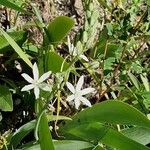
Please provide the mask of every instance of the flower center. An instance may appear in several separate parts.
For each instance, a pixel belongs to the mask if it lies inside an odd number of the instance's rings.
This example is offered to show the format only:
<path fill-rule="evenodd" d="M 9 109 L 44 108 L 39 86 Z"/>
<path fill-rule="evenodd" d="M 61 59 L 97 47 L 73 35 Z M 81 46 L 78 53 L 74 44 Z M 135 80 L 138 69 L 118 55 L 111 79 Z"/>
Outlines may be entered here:
<path fill-rule="evenodd" d="M 81 92 L 80 91 L 76 91 L 78 92 L 75 92 L 75 96 L 76 98 L 81 96 Z"/>
<path fill-rule="evenodd" d="M 39 84 L 38 81 L 34 80 L 33 85 L 36 86 Z"/>

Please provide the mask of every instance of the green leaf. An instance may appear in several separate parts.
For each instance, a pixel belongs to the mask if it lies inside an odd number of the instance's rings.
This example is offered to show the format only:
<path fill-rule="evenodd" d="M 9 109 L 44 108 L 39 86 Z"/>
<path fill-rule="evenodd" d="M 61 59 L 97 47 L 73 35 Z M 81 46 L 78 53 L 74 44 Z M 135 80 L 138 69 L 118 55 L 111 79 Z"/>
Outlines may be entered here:
<path fill-rule="evenodd" d="M 73 19 L 70 18 L 66 16 L 58 16 L 60 17 L 56 17 L 53 21 L 49 23 L 48 27 L 47 31 L 48 29 L 49 41 L 50 43 L 54 44 L 59 42 L 64 38 L 74 25 L 74 23 Z"/>
<path fill-rule="evenodd" d="M 38 131 L 39 129 L 39 139 L 41 150 L 47 150 L 48 147 L 50 150 L 54 150 L 53 142 L 52 139 L 48 124 L 48 123 L 45 113 L 41 116 L 39 127 Z"/>
<path fill-rule="evenodd" d="M 81 141 L 69 140 L 62 140 L 60 141 L 55 141 L 54 144 L 55 146 L 55 150 L 70 150 L 68 149 L 74 150 L 78 150 L 90 148 L 91 150 L 92 148 L 94 145 L 93 145 L 88 142 Z"/>
<path fill-rule="evenodd" d="M 110 42 L 107 46 L 106 54 L 106 58 L 111 57 L 115 57 L 115 54 L 118 49 L 119 47 L 120 49 L 119 45 L 115 44 L 114 44 Z M 104 52 L 105 48 L 103 51 Z M 103 53 L 103 54 L 104 54 L 105 53 Z"/>
<path fill-rule="evenodd" d="M 13 111 L 13 105 L 12 96 L 10 92 L 8 87 L 0 85 L 0 109 L 3 111 Z"/>
<path fill-rule="evenodd" d="M 147 3 L 149 7 L 150 5 L 150 0 L 147 0 Z"/>
<path fill-rule="evenodd" d="M 139 143 L 144 144 L 142 145 L 146 145 L 150 143 L 150 129 L 141 127 L 131 127 L 133 128 L 126 129 L 121 131 L 121 133 L 128 137 L 129 138 L 133 140 L 138 142 Z"/>
<path fill-rule="evenodd" d="M 49 129 L 48 122 L 45 111 L 42 111 L 43 107 L 42 104 L 43 106 L 42 101 L 41 103 L 39 99 L 38 103 L 40 112 L 41 110 L 42 112 L 39 117 L 37 121 L 38 121 L 37 124 L 38 122 L 40 123 L 36 125 L 38 126 L 39 139 L 39 143 L 40 143 L 41 150 L 47 150 L 47 148 L 51 150 L 54 150 L 54 147 L 51 134 Z"/>
<path fill-rule="evenodd" d="M 27 56 L 18 45 L 4 30 L 0 28 L 0 30 L 3 35 L 9 43 L 13 48 L 18 55 L 20 56 L 20 59 L 21 57 L 23 61 L 25 61 L 32 69 L 32 64 L 28 58 Z"/>
<path fill-rule="evenodd" d="M 103 137 L 101 141 L 103 142 L 101 143 L 103 143 L 110 146 L 114 148 L 116 148 L 120 150 L 150 150 L 147 146 L 146 148 L 145 146 L 130 139 L 126 137 L 122 134 L 121 133 L 111 129 L 110 128 L 107 132 L 107 134 Z"/>
<path fill-rule="evenodd" d="M 114 57 L 110 57 L 104 60 L 104 70 L 112 70 L 114 68 L 112 67 L 115 61 L 115 58 Z"/>
<path fill-rule="evenodd" d="M 104 54 L 105 46 L 108 39 L 108 35 L 107 30 L 105 27 L 101 32 L 99 36 L 99 40 L 97 44 L 97 47 L 94 51 L 93 48 L 90 52 L 90 56 L 94 58 L 98 58 L 98 55 L 103 54 Z"/>
<path fill-rule="evenodd" d="M 134 125 L 150 128 L 150 120 L 149 120 L 139 111 L 133 107 L 125 103 L 115 100 L 111 100 L 103 102 L 94 105 L 90 108 L 88 108 L 80 112 L 72 118 L 74 120 L 70 121 L 67 121 L 65 127 L 67 131 L 67 128 L 71 128 L 79 125 L 85 123 L 97 122 L 106 123 L 117 124 Z"/>
<path fill-rule="evenodd" d="M 0 5 L 2 5 L 9 8 L 13 9 L 17 11 L 22 12 L 29 14 L 28 12 L 27 12 L 22 8 L 11 2 L 7 0 L 0 0 Z"/>
<path fill-rule="evenodd" d="M 106 23 L 106 26 L 108 31 L 108 35 L 112 36 L 113 34 L 113 25 L 110 23 Z"/>
<path fill-rule="evenodd" d="M 70 150 L 71 147 L 71 150 L 75 150 L 88 149 L 88 148 L 91 149 L 95 146 L 94 145 L 88 142 L 81 141 L 71 140 L 61 140 L 57 141 L 53 141 L 54 143 L 55 150 Z M 38 144 L 33 145 L 35 144 L 33 144 L 31 144 L 27 146 L 25 145 L 23 149 L 24 150 L 41 150 L 40 147 L 40 145 Z"/>
<path fill-rule="evenodd" d="M 28 36 L 27 32 L 21 31 L 17 31 L 13 32 L 9 32 L 8 35 L 20 46 L 24 43 L 27 38 L 27 34 Z M 0 53 L 5 53 L 11 50 L 13 50 L 13 49 L 10 45 L 8 41 L 5 39 L 3 35 L 0 35 Z"/>
<path fill-rule="evenodd" d="M 34 130 L 36 124 L 36 120 L 33 120 L 27 123 L 22 126 L 15 132 L 14 133 L 12 136 L 11 141 L 9 145 L 10 145 L 10 147 L 16 148 L 23 138 L 27 136 L 30 132 Z M 55 121 L 56 119 L 59 120 L 70 120 L 70 118 L 63 116 L 58 116 L 58 117 L 55 115 L 47 115 L 48 122 L 49 121 Z"/>
<path fill-rule="evenodd" d="M 23 50 L 24 48 L 26 52 L 34 54 L 32 53 L 38 53 L 38 47 L 35 45 L 31 43 L 27 43 L 27 44 L 23 46 Z"/>
<path fill-rule="evenodd" d="M 149 82 L 147 77 L 143 75 L 140 75 L 142 81 L 144 86 L 145 86 L 146 91 L 150 91 L 150 89 Z"/>
<path fill-rule="evenodd" d="M 16 148 L 17 146 L 25 136 L 26 136 L 34 129 L 35 125 L 35 120 L 33 120 L 29 122 L 19 128 L 12 136 L 10 143 L 10 147 Z"/>
<path fill-rule="evenodd" d="M 119 47 L 119 45 L 113 43 L 115 42 L 111 41 L 110 41 L 107 29 L 105 27 L 103 31 L 102 30 L 99 36 L 99 41 L 97 42 L 97 46 L 94 51 L 93 48 L 90 53 L 90 56 L 96 58 L 97 58 L 101 55 L 105 55 L 105 58 L 114 57 L 115 57 L 115 54 Z"/>
<path fill-rule="evenodd" d="M 130 78 L 135 87 L 139 90 L 140 90 L 138 79 L 131 73 L 129 71 L 128 75 Z"/>
<path fill-rule="evenodd" d="M 20 147 L 18 147 L 20 148 L 16 150 L 41 150 L 40 145 L 39 143 L 35 141 L 30 141 L 32 142 L 27 143 Z"/>
<path fill-rule="evenodd" d="M 64 130 L 65 133 L 67 133 L 66 136 L 67 140 L 69 136 L 69 134 L 73 136 L 71 137 L 78 140 L 78 139 L 87 141 L 96 143 L 100 142 L 109 146 L 113 148 L 116 148 L 122 150 L 148 150 L 150 149 L 141 144 L 134 141 L 129 138 L 128 138 L 119 132 L 112 129 L 106 125 L 102 125 L 102 124 L 98 122 L 90 123 L 86 122 L 88 123 L 81 123 L 80 125 L 73 127 L 68 130 Z"/>
<path fill-rule="evenodd" d="M 149 110 L 150 106 L 150 92 L 144 91 L 140 93 L 141 95 L 144 99 L 143 104 L 144 102 L 145 107 Z"/>
<path fill-rule="evenodd" d="M 10 1 L 11 3 L 15 3 L 14 4 L 20 7 L 25 4 L 25 0 L 7 0 Z"/>
<path fill-rule="evenodd" d="M 55 52 L 49 52 L 47 55 L 47 69 L 50 70 L 55 73 L 60 72 L 66 71 L 68 69 L 69 65 L 64 59 L 64 58 L 60 56 Z"/>
<path fill-rule="evenodd" d="M 83 122 L 85 123 L 81 123 L 77 126 L 70 126 L 70 128 L 60 128 L 60 132 L 64 134 L 67 140 L 68 139 L 72 139 L 79 140 L 90 141 L 99 142 L 105 135 L 107 133 L 108 127 L 103 125 L 102 123 L 96 122 L 88 123 L 90 122 Z"/>

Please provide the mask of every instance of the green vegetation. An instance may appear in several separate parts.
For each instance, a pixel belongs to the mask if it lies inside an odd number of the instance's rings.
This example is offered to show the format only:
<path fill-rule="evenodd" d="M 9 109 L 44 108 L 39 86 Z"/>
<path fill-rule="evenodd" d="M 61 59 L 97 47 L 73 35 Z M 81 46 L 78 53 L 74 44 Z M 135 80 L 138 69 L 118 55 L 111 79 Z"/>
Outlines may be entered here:
<path fill-rule="evenodd" d="M 145 0 L 136 0 L 132 1 L 124 0 L 82 0 L 79 8 L 82 14 L 76 12 L 74 17 L 56 15 L 47 21 L 44 20 L 43 12 L 37 4 L 30 0 L 0 0 L 0 16 L 5 16 L 5 19 L 0 18 L 0 149 L 7 150 L 93 150 L 150 150 L 150 86 L 149 82 L 150 78 L 150 2 Z M 54 1 L 46 1 L 54 9 Z M 80 2 L 75 2 L 76 5 Z"/>

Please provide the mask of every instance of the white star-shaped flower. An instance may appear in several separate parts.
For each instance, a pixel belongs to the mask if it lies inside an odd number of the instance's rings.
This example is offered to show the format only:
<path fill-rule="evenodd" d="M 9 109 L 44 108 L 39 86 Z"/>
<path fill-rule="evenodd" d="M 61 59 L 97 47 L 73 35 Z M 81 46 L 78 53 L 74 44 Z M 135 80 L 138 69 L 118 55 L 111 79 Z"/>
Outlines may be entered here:
<path fill-rule="evenodd" d="M 68 88 L 73 94 L 67 97 L 67 101 L 69 102 L 74 101 L 75 107 L 77 110 L 81 104 L 81 103 L 87 106 L 91 107 L 91 104 L 89 100 L 86 100 L 88 99 L 82 96 L 90 93 L 94 91 L 96 89 L 92 88 L 89 88 L 81 89 L 83 85 L 84 81 L 84 76 L 81 76 L 78 81 L 75 88 L 74 87 L 70 82 L 66 82 L 66 84 Z"/>
<path fill-rule="evenodd" d="M 20 90 L 23 91 L 28 91 L 32 89 L 34 89 L 34 93 L 37 100 L 38 99 L 40 94 L 40 89 L 44 90 L 45 91 L 50 91 L 50 86 L 47 84 L 42 81 L 44 81 L 49 78 L 49 77 L 51 73 L 51 71 L 49 71 L 46 73 L 44 73 L 39 79 L 39 73 L 38 68 L 36 63 L 34 63 L 33 67 L 32 71 L 33 69 L 33 79 L 27 74 L 25 73 L 21 74 L 24 79 L 30 83 L 30 84 L 25 86 Z"/>
<path fill-rule="evenodd" d="M 68 45 L 69 53 L 74 56 L 78 56 L 77 55 L 82 59 L 88 62 L 89 61 L 87 57 L 83 54 L 82 53 L 82 48 L 80 47 L 81 48 L 74 47 L 74 45 L 70 42 L 70 38 L 68 36 Z M 78 44 L 82 44 L 80 43 L 82 42 L 78 43 Z"/>

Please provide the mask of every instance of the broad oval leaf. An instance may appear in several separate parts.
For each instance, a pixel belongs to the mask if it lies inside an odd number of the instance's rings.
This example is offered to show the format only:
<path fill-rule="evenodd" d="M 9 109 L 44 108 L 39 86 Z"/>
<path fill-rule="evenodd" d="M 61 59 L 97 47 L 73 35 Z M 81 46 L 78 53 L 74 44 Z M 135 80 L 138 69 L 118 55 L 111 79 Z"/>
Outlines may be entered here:
<path fill-rule="evenodd" d="M 48 35 L 49 41 L 51 44 L 54 44 L 59 42 L 64 38 L 74 25 L 74 23 L 73 19 L 70 18 L 66 16 L 58 16 L 60 17 L 56 17 L 53 21 L 49 23 L 47 31 L 48 31 Z"/>
<path fill-rule="evenodd" d="M 47 69 L 50 70 L 55 73 L 60 72 L 66 71 L 69 67 L 69 65 L 65 60 L 64 58 L 60 56 L 55 52 L 49 52 L 47 55 L 47 62 L 46 66 L 47 64 Z"/>
<path fill-rule="evenodd" d="M 12 96 L 10 92 L 8 87 L 0 85 L 0 109 L 3 111 L 13 111 L 13 105 Z"/>
<path fill-rule="evenodd" d="M 73 119 L 72 121 L 68 121 L 65 126 L 67 128 L 74 127 L 84 123 L 98 122 L 105 123 L 117 124 L 134 125 L 141 126 L 143 127 L 150 128 L 150 120 L 149 120 L 139 111 L 133 107 L 125 103 L 115 100 L 110 100 L 108 101 L 102 102 L 98 104 L 94 105 L 90 108 L 88 108 L 82 111 L 76 115 L 71 119 Z"/>

